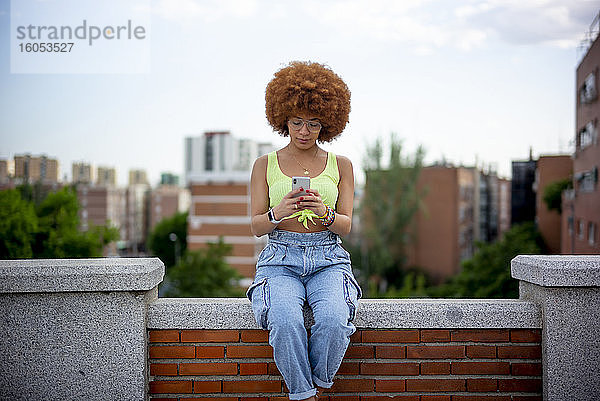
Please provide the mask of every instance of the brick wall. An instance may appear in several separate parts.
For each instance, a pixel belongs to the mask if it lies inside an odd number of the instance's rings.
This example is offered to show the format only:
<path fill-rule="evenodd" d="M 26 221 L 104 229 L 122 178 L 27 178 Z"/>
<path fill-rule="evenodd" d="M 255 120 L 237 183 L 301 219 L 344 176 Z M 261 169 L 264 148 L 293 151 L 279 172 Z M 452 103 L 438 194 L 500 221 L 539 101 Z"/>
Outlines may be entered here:
<path fill-rule="evenodd" d="M 541 372 L 541 329 L 414 329 L 382 330 L 360 329 L 352 337 L 350 346 L 335 380 L 334 387 L 321 398 L 327 401 L 371 401 L 395 399 L 409 401 L 541 400 L 542 385 Z M 287 401 L 287 389 L 272 358 L 272 350 L 268 342 L 268 332 L 260 330 L 148 330 L 149 337 L 150 395 L 151 400 L 187 400 L 201 398 L 232 401 Z"/>

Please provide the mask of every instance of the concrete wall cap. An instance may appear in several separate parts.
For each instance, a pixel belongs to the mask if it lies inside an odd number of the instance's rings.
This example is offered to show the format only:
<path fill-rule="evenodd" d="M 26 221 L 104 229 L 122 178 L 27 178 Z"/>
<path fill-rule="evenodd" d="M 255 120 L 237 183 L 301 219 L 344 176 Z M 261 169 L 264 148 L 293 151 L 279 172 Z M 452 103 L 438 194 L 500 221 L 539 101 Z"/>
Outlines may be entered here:
<path fill-rule="evenodd" d="M 387 328 L 391 329 L 414 328 L 541 328 L 541 314 L 538 306 L 532 302 L 515 299 L 503 299 L 499 300 L 479 299 L 360 299 L 357 315 L 354 324 L 359 328 Z M 257 329 L 250 303 L 246 298 L 160 298 L 149 304 L 148 317 L 148 328 L 153 329 Z M 309 310 L 305 310 L 305 325 L 309 328 L 312 324 L 312 315 Z"/>
<path fill-rule="evenodd" d="M 513 278 L 546 287 L 596 287 L 600 286 L 600 255 L 520 255 L 511 260 L 511 272 Z"/>
<path fill-rule="evenodd" d="M 136 291 L 149 290 L 157 286 L 163 279 L 165 267 L 162 261 L 157 258 L 95 258 L 93 259 L 40 259 L 6 260 L 0 261 L 0 293 L 28 293 L 81 292 L 119 291 Z"/>

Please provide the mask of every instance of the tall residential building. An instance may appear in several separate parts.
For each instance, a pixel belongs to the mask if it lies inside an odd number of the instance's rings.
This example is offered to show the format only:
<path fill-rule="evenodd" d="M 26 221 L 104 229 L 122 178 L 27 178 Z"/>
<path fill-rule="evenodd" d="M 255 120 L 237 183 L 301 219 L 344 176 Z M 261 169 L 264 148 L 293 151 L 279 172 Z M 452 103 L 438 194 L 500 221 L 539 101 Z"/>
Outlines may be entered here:
<path fill-rule="evenodd" d="M 55 183 L 58 182 L 59 172 L 59 164 L 57 160 L 49 158 L 45 155 L 39 156 L 31 156 L 29 153 L 24 155 L 14 155 L 15 173 L 15 178 L 16 178 L 24 182 L 29 182 L 31 183 L 39 181 L 51 183 Z"/>
<path fill-rule="evenodd" d="M 500 178 L 498 180 L 498 226 L 498 237 L 501 238 L 503 233 L 510 229 L 511 219 L 511 180 Z"/>
<path fill-rule="evenodd" d="M 548 252 L 552 254 L 561 254 L 561 215 L 556 210 L 549 210 L 544 199 L 545 191 L 547 186 L 561 180 L 568 179 L 572 176 L 573 161 L 569 155 L 548 155 L 538 157 L 536 168 L 536 176 L 534 186 L 536 193 L 536 220 L 537 226 L 548 249 Z"/>
<path fill-rule="evenodd" d="M 530 156 L 529 160 L 523 161 L 512 161 L 511 205 L 511 225 L 535 220 L 536 207 L 536 195 L 534 189 L 536 163 L 530 151 Z"/>
<path fill-rule="evenodd" d="M 251 279 L 254 275 L 257 257 L 265 242 L 265 237 L 257 238 L 251 233 L 250 224 L 250 172 L 233 173 L 213 174 L 203 178 L 199 176 L 190 178 L 191 203 L 187 237 L 188 249 L 192 250 L 205 247 L 208 242 L 217 242 L 221 235 L 226 243 L 232 245 L 232 253 L 225 260 L 248 279 L 246 284 L 250 284 Z"/>
<path fill-rule="evenodd" d="M 145 246 L 148 230 L 148 202 L 150 187 L 145 184 L 136 184 L 125 187 L 125 208 L 126 212 L 125 231 L 125 237 L 121 239 L 125 240 L 125 247 L 130 255 L 138 255 L 145 251 Z"/>
<path fill-rule="evenodd" d="M 96 177 L 96 184 L 102 186 L 116 186 L 116 169 L 109 167 L 98 167 Z"/>
<path fill-rule="evenodd" d="M 600 164 L 600 147 L 598 139 L 598 123 L 600 119 L 600 101 L 598 97 L 600 66 L 600 36 L 596 36 L 577 68 L 576 75 L 576 124 L 575 141 L 576 147 L 573 156 L 573 190 L 563 195 L 562 242 L 561 247 L 562 253 L 584 254 L 589 253 L 596 254 L 600 253 L 600 236 L 598 231 L 600 224 L 600 187 L 598 183 L 598 172 Z"/>
<path fill-rule="evenodd" d="M 107 224 L 118 229 L 120 234 L 120 240 L 126 239 L 126 213 L 125 190 L 114 186 L 97 186 L 86 184 L 81 184 L 77 186 L 77 195 L 80 206 L 79 213 L 80 221 L 82 230 L 88 230 L 93 225 L 103 225 Z M 116 249 L 107 249 L 108 255 L 116 255 Z"/>
<path fill-rule="evenodd" d="M 0 183 L 3 184 L 8 183 L 8 182 L 13 175 L 14 173 L 14 162 L 4 159 L 0 159 Z"/>
<path fill-rule="evenodd" d="M 260 155 L 265 154 L 274 149 L 271 144 L 263 143 L 258 143 L 249 139 L 238 139 L 232 136 L 229 131 L 214 131 L 212 132 L 205 132 L 203 136 L 185 138 L 185 185 L 189 185 L 189 180 L 191 176 L 196 176 L 208 173 L 222 173 L 250 171 L 254 161 Z"/>
<path fill-rule="evenodd" d="M 172 185 L 162 185 L 149 192 L 149 208 L 148 213 L 149 221 L 148 225 L 149 231 L 152 231 L 156 225 L 158 223 L 165 218 L 169 218 L 178 212 L 184 212 L 189 210 L 191 200 L 189 190 L 187 189 Z"/>
<path fill-rule="evenodd" d="M 177 175 L 170 173 L 165 173 L 161 173 L 161 175 L 160 185 L 178 186 L 179 184 L 179 178 Z"/>
<path fill-rule="evenodd" d="M 76 162 L 72 164 L 72 182 L 74 183 L 89 184 L 93 183 L 93 169 L 91 164 L 82 162 Z"/>
<path fill-rule="evenodd" d="M 142 185 L 149 185 L 146 172 L 145 170 L 137 169 L 131 169 L 129 172 L 129 179 L 128 184 L 129 186 Z"/>

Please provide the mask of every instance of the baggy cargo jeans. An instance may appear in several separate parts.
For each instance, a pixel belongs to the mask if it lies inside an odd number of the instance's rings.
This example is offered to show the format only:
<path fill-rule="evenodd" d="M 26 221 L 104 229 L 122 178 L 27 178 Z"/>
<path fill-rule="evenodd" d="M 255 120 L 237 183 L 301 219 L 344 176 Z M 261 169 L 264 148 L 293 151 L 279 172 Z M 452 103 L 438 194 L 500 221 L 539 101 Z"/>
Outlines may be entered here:
<path fill-rule="evenodd" d="M 349 253 L 340 245 L 341 241 L 338 235 L 327 230 L 313 233 L 298 233 L 276 229 L 269 234 L 269 241 L 258 257 L 255 279 L 246 294 L 251 302 L 256 321 L 261 328 L 269 331 L 269 343 L 273 348 L 274 360 L 288 387 L 290 400 L 301 400 L 316 395 L 316 386 L 330 388 L 350 341 L 349 337 L 357 330 L 352 324 L 362 292 L 352 272 Z M 312 310 L 315 322 L 311 329 L 311 336 L 308 340 L 303 317 L 303 306 L 306 301 Z"/>

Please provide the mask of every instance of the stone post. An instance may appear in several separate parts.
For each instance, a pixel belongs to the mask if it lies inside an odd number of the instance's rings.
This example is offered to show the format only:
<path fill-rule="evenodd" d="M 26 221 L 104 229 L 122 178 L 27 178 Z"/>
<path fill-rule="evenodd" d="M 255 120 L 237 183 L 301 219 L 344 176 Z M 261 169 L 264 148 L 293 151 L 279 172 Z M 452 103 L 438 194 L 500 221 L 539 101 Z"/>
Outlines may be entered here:
<path fill-rule="evenodd" d="M 538 304 L 541 310 L 542 320 L 543 387 L 543 399 L 549 401 L 577 400 L 586 401 L 596 399 L 600 393 L 600 255 L 593 256 L 575 255 L 562 255 L 558 256 L 518 256 L 512 260 L 511 266 L 512 276 L 520 281 L 520 298 Z"/>
<path fill-rule="evenodd" d="M 148 304 L 157 298 L 157 285 L 163 280 L 164 264 L 158 258 L 97 258 L 99 259 L 5 260 L 0 262 L 0 399 L 21 400 L 146 400 L 148 383 L 146 322 Z"/>

